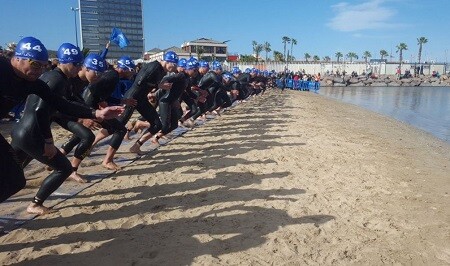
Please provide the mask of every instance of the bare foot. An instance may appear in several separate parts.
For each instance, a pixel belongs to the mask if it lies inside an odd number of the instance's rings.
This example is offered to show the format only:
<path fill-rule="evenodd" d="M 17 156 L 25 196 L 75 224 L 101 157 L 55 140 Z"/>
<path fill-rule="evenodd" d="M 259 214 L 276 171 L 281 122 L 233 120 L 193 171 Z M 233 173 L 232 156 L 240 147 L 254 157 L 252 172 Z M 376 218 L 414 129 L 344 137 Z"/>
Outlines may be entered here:
<path fill-rule="evenodd" d="M 40 216 L 41 215 L 49 214 L 50 213 L 55 212 L 55 211 L 42 205 L 39 205 L 35 203 L 31 203 L 27 208 L 27 212 L 31 214 L 35 214 Z"/>
<path fill-rule="evenodd" d="M 131 140 L 134 139 L 130 137 L 130 133 L 132 132 L 128 131 L 127 131 L 126 135 L 124 137 L 125 140 Z"/>
<path fill-rule="evenodd" d="M 48 171 L 52 171 L 55 170 L 51 167 L 50 166 L 46 166 L 45 169 Z"/>
<path fill-rule="evenodd" d="M 152 138 L 151 141 L 153 144 L 159 145 L 160 144 L 157 138 Z"/>
<path fill-rule="evenodd" d="M 76 172 L 72 172 L 72 174 L 67 178 L 69 179 L 76 182 L 81 183 L 87 183 L 88 181 L 88 180 L 84 178 Z"/>
<path fill-rule="evenodd" d="M 140 148 L 140 146 L 136 143 L 132 145 L 129 150 L 131 153 L 135 153 L 139 155 L 143 155 L 144 153 Z"/>
<path fill-rule="evenodd" d="M 122 168 L 113 162 L 106 162 L 108 163 L 103 162 L 102 165 L 104 167 L 110 170 L 112 170 L 116 171 L 121 170 L 121 169 Z"/>
<path fill-rule="evenodd" d="M 195 122 L 191 119 L 186 120 L 183 124 L 185 126 L 189 128 L 193 128 L 195 126 Z"/>

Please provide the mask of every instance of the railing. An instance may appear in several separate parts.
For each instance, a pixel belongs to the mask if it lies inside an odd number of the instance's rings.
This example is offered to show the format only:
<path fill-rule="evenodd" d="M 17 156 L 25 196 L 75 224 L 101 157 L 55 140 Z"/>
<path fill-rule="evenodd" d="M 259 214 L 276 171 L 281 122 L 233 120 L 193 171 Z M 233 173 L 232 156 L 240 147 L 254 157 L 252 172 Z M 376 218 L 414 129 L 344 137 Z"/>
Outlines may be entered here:
<path fill-rule="evenodd" d="M 294 90 L 300 90 L 304 91 L 315 90 L 319 90 L 320 88 L 320 84 L 319 82 L 298 80 L 288 79 L 282 80 L 284 79 L 276 79 L 276 84 L 278 88 L 288 88 Z"/>

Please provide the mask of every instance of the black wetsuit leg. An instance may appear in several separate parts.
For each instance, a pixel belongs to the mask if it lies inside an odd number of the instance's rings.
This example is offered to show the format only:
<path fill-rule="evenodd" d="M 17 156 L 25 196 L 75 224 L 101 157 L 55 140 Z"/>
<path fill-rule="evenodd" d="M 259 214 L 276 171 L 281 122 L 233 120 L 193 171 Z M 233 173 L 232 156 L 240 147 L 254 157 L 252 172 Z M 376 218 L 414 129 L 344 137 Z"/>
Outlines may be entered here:
<path fill-rule="evenodd" d="M 221 99 L 222 104 L 221 105 L 222 108 L 226 108 L 231 106 L 232 105 L 232 101 L 230 97 L 225 90 L 220 90 L 219 92 L 219 96 Z"/>
<path fill-rule="evenodd" d="M 0 202 L 4 201 L 25 187 L 26 181 L 23 170 L 21 166 L 14 150 L 0 133 L 0 174 Z"/>
<path fill-rule="evenodd" d="M 182 99 L 186 104 L 189 108 L 189 110 L 181 119 L 181 121 L 185 121 L 190 118 L 195 114 L 197 113 L 199 109 L 197 105 L 194 100 L 194 99 L 185 94 Z"/>
<path fill-rule="evenodd" d="M 43 156 L 44 144 L 43 142 L 35 143 L 36 145 L 32 147 L 25 145 L 23 146 L 13 141 L 13 147 L 15 151 L 19 153 L 24 152 L 36 160 L 53 168 L 54 170 L 50 175 L 45 178 L 33 202 L 38 204 L 42 204 L 67 178 L 73 171 L 70 161 L 58 150 L 56 154 L 53 158 L 49 159 L 48 157 Z"/>
<path fill-rule="evenodd" d="M 68 154 L 73 150 L 73 148 L 76 146 L 81 142 L 81 139 L 74 134 L 74 135 L 71 136 L 69 140 L 64 143 L 61 147 L 67 155 Z"/>
<path fill-rule="evenodd" d="M 161 125 L 161 130 L 164 135 L 168 133 L 169 133 L 170 126 L 171 120 L 171 112 L 170 103 L 161 101 L 159 103 L 159 114 L 161 119 L 162 127 Z"/>
<path fill-rule="evenodd" d="M 150 123 L 150 127 L 145 132 L 149 132 L 153 135 L 160 131 L 162 127 L 161 121 L 157 112 L 155 108 L 147 101 L 140 101 L 136 107 L 136 110 Z"/>
<path fill-rule="evenodd" d="M 123 123 L 116 119 L 110 119 L 100 122 L 100 123 L 104 129 L 106 129 L 111 136 L 112 133 L 112 136 L 109 144 L 113 149 L 118 150 L 122 142 L 124 137 L 126 134 L 127 130 Z"/>
<path fill-rule="evenodd" d="M 54 121 L 67 130 L 74 134 L 69 140 L 69 141 L 63 144 L 62 148 L 67 155 L 77 144 L 79 144 L 74 152 L 74 157 L 78 159 L 83 160 L 89 153 L 89 151 L 95 139 L 94 135 L 90 129 L 75 121 L 70 120 L 62 118 L 54 118 Z"/>

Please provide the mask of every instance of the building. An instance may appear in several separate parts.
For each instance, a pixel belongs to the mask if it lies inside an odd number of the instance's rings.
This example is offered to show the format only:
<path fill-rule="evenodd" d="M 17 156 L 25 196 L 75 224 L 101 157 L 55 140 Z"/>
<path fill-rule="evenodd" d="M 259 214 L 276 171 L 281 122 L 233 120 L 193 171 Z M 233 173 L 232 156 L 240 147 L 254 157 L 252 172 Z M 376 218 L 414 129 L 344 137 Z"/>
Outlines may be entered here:
<path fill-rule="evenodd" d="M 184 58 L 188 59 L 190 58 L 190 54 L 184 51 L 181 48 L 175 46 L 162 50 L 158 48 L 154 48 L 146 52 L 144 56 L 145 61 L 149 61 L 162 60 L 165 53 L 165 52 L 170 51 L 176 52 L 179 58 L 179 59 Z"/>
<path fill-rule="evenodd" d="M 144 49 L 143 27 L 142 0 L 78 0 L 80 16 L 81 42 L 83 48 L 88 48 L 92 52 L 98 53 L 104 49 L 106 44 L 109 40 L 112 29 L 116 27 L 122 30 L 122 31 L 130 41 L 130 45 L 121 50 L 116 44 L 111 44 L 109 50 L 107 58 L 119 58 L 120 56 L 127 55 L 134 59 L 142 58 Z"/>
<path fill-rule="evenodd" d="M 228 47 L 225 40 L 225 42 L 216 41 L 211 39 L 204 38 L 200 38 L 195 40 L 183 43 L 181 47 L 182 50 L 190 55 L 200 58 L 207 61 L 211 61 L 215 60 L 223 62 L 227 59 L 227 49 Z"/>

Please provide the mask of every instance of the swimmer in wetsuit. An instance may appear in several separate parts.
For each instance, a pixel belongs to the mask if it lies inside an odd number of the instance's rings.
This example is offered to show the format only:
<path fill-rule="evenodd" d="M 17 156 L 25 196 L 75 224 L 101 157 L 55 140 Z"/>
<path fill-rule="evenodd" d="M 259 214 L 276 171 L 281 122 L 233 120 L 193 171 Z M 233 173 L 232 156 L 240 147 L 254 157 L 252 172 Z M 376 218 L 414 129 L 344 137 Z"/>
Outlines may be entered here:
<path fill-rule="evenodd" d="M 170 90 L 172 85 L 171 83 L 160 83 L 164 76 L 169 72 L 175 72 L 178 61 L 178 55 L 172 51 L 165 52 L 162 62 L 154 61 L 143 66 L 143 67 L 137 75 L 131 88 L 125 93 L 125 98 L 132 98 L 138 101 L 136 107 L 127 105 L 124 112 L 119 119 L 124 125 L 128 122 L 135 109 L 141 114 L 146 121 L 150 123 L 150 127 L 145 131 L 143 136 L 136 141 L 136 145 L 132 146 L 139 148 L 142 144 L 144 142 L 160 131 L 162 126 L 159 116 L 154 106 L 150 104 L 148 96 L 152 88 L 158 87 L 164 90 Z M 141 153 L 140 149 L 129 150 L 132 152 L 137 153 Z"/>
<path fill-rule="evenodd" d="M 47 72 L 41 77 L 40 81 L 30 85 L 36 85 L 38 90 L 31 91 L 26 103 L 23 117 L 15 127 L 12 134 L 12 146 L 16 155 L 16 164 L 9 167 L 13 168 L 17 167 L 17 162 L 22 167 L 26 166 L 31 159 L 36 159 L 43 163 L 48 165 L 56 170 L 43 181 L 42 185 L 32 203 L 28 206 L 27 212 L 40 215 L 49 212 L 49 209 L 43 206 L 42 203 L 52 192 L 58 188 L 65 179 L 69 176 L 72 171 L 72 167 L 67 159 L 54 145 L 50 127 L 50 115 L 55 111 L 43 102 L 47 103 L 70 115 L 85 117 L 94 117 L 95 110 L 79 104 L 66 101 L 57 93 L 52 93 L 49 87 L 53 88 L 57 91 L 64 91 L 68 85 L 68 80 L 67 76 L 77 72 L 79 66 L 72 64 L 68 64 L 67 66 Z M 25 60 L 26 56 L 40 57 L 29 53 L 30 44 L 40 47 L 40 53 L 44 53 L 43 45 L 37 39 L 30 37 L 26 37 L 18 47 L 19 51 L 16 51 L 16 58 L 11 61 L 13 69 L 16 63 L 20 68 L 21 60 Z M 63 106 L 60 106 L 51 101 L 63 102 Z M 44 93 L 42 93 L 43 90 L 52 95 L 50 98 Z M 48 56 L 45 49 L 45 55 L 40 55 L 41 58 Z M 102 118 L 109 117 L 104 115 L 97 115 Z M 32 75 L 30 80 L 37 76 Z M 112 113 L 117 116 L 117 111 Z"/>
<path fill-rule="evenodd" d="M 120 78 L 131 78 L 134 73 L 135 66 L 132 60 L 127 56 L 123 56 L 118 61 L 117 65 L 114 70 L 109 70 L 104 73 L 97 82 L 89 85 L 84 92 L 83 97 L 87 105 L 92 107 L 97 106 L 103 108 L 108 105 L 107 101 L 111 96 L 114 90 L 121 85 Z M 102 166 L 111 170 L 120 170 L 121 168 L 114 161 L 114 157 L 127 131 L 123 123 L 116 119 L 108 119 L 99 122 L 101 129 L 97 134 L 93 146 L 94 146 L 101 140 L 110 135 L 113 135 L 111 139 L 105 156 L 102 162 Z M 132 98 L 122 98 L 119 103 L 131 106 L 136 106 L 137 101 Z"/>

